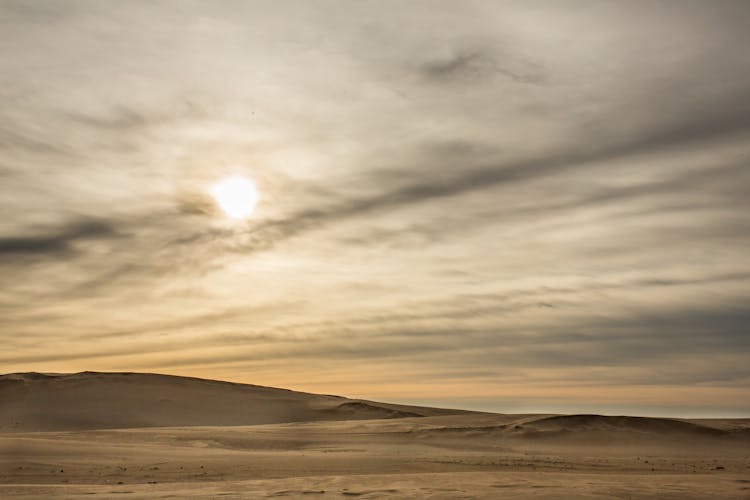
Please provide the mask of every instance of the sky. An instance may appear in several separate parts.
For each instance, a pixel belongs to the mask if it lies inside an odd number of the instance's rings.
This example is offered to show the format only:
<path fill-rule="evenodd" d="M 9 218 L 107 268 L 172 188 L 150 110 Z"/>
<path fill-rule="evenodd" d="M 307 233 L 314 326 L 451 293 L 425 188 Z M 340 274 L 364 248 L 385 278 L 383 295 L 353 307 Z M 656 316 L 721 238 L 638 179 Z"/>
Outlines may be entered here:
<path fill-rule="evenodd" d="M 144 371 L 213 378 L 372 399 L 508 412 L 586 412 L 692 416 L 750 416 L 750 3 L 743 1 L 411 1 L 131 1 L 125 2 L 0 0 L 0 372 Z M 260 201 L 250 218 L 229 219 L 211 195 L 212 185 L 234 175 L 256 183 Z"/>

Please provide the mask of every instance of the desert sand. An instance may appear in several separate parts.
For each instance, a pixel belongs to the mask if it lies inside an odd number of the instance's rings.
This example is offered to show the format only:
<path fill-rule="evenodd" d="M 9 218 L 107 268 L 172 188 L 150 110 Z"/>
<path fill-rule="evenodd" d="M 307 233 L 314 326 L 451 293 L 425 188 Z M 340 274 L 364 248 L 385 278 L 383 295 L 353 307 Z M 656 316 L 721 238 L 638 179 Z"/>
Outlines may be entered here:
<path fill-rule="evenodd" d="M 593 415 L 508 415 L 397 405 L 242 384 L 161 375 L 86 372 L 68 375 L 26 373 L 0 376 L 0 498 L 88 498 L 95 495 L 108 498 L 297 498 L 490 498 L 513 497 L 560 498 L 750 498 L 750 419 L 695 420 Z"/>

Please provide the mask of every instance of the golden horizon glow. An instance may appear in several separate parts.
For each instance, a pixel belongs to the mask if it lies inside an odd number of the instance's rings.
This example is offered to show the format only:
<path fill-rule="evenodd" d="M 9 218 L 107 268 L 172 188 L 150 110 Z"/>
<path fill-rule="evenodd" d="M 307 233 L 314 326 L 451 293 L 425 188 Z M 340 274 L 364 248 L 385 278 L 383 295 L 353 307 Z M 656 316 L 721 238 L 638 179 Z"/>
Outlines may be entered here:
<path fill-rule="evenodd" d="M 217 204 L 228 217 L 235 219 L 242 219 L 250 217 L 254 212 L 260 197 L 256 184 L 252 179 L 240 176 L 231 176 L 223 179 L 214 184 L 210 191 Z"/>

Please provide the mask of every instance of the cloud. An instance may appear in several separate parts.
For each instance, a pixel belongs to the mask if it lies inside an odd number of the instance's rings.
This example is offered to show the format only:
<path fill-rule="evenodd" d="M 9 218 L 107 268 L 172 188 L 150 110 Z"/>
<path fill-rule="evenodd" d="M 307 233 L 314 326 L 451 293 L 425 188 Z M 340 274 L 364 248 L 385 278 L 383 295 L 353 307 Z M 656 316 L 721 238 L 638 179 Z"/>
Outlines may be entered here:
<path fill-rule="evenodd" d="M 280 241 L 323 226 L 351 218 L 380 213 L 403 208 L 413 205 L 500 187 L 506 187 L 583 168 L 605 176 L 609 162 L 633 155 L 653 152 L 653 148 L 695 143 L 698 139 L 712 139 L 717 131 L 713 128 L 703 136 L 687 138 L 677 131 L 663 133 L 662 140 L 651 135 L 629 145 L 619 145 L 611 149 L 528 160 L 489 168 L 477 168 L 456 176 L 411 184 L 364 198 L 344 200 L 338 205 L 301 211 L 286 218 L 264 222 L 248 228 L 243 250 L 268 250 Z M 542 203 L 533 208 L 508 209 L 509 215 L 523 217 L 524 213 L 538 217 L 543 214 L 613 202 L 625 199 L 699 188 L 705 184 L 736 180 L 745 183 L 747 157 L 727 165 L 712 166 L 665 180 L 609 189 L 601 189 L 592 195 L 574 200 L 548 204 Z M 728 126 L 728 132 L 743 132 L 750 122 L 742 122 L 738 130 Z M 435 230 L 445 232 L 444 226 Z M 741 203 L 739 196 L 734 202 Z"/>
<path fill-rule="evenodd" d="M 79 111 L 67 111 L 63 113 L 65 120 L 77 127 L 80 126 L 100 131 L 104 130 L 119 133 L 126 133 L 151 127 L 167 125 L 175 125 L 181 121 L 198 120 L 207 117 L 206 113 L 199 104 L 188 99 L 179 99 L 170 106 L 160 109 L 137 109 L 131 106 L 119 104 L 113 109 L 109 109 L 104 113 L 86 113 Z"/>
<path fill-rule="evenodd" d="M 39 235 L 30 236 L 0 237 L 0 259 L 7 258 L 15 258 L 26 255 L 61 256 L 73 254 L 76 243 L 103 238 L 116 236 L 116 228 L 104 221 L 96 220 L 72 222 L 59 229 Z"/>
<path fill-rule="evenodd" d="M 539 70 L 530 68 L 522 69 L 512 69 L 501 65 L 491 53 L 489 49 L 472 49 L 464 48 L 452 51 L 447 54 L 437 55 L 431 59 L 424 62 L 419 68 L 419 73 L 426 79 L 435 83 L 444 83 L 448 82 L 457 83 L 475 83 L 479 80 L 491 81 L 499 75 L 510 81 L 523 84 L 541 84 L 544 80 Z M 514 61 L 506 61 L 507 64 Z M 521 66 L 517 62 L 515 66 Z M 531 66 L 527 62 L 526 66 Z"/>

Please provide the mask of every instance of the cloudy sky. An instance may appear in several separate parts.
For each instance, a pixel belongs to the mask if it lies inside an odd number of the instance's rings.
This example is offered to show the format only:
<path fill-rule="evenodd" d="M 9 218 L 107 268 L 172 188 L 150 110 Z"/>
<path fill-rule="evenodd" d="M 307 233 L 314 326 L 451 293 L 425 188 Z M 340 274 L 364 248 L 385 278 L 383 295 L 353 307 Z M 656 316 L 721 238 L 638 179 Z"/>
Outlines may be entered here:
<path fill-rule="evenodd" d="M 375 399 L 507 411 L 589 411 L 671 415 L 749 415 L 750 406 L 750 4 L 745 1 L 358 2 L 136 1 L 120 2 L 0 0 L 0 371 L 147 371 L 199 376 Z M 229 175 L 254 179 L 261 194 L 255 213 L 244 221 L 227 218 L 210 195 L 211 186 Z"/>

